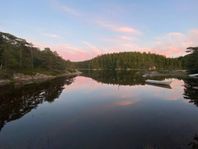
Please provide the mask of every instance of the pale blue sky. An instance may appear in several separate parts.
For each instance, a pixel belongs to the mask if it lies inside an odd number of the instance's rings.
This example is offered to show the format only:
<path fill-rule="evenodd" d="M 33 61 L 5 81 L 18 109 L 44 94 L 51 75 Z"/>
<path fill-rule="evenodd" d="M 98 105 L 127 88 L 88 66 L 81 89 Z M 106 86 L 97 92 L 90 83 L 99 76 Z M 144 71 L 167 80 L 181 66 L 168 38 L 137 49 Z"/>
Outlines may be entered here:
<path fill-rule="evenodd" d="M 13 0 L 0 0 L 1 7 L 0 12 L 0 31 L 7 32 L 26 39 L 37 46 L 44 47 L 48 46 L 57 51 L 66 59 L 75 60 L 83 60 L 97 55 L 102 53 L 124 51 L 150 51 L 172 57 L 183 55 L 186 47 L 189 46 L 198 46 L 198 0 L 166 0 L 162 1 L 156 0 L 100 0 L 96 1 L 92 0 Z"/>

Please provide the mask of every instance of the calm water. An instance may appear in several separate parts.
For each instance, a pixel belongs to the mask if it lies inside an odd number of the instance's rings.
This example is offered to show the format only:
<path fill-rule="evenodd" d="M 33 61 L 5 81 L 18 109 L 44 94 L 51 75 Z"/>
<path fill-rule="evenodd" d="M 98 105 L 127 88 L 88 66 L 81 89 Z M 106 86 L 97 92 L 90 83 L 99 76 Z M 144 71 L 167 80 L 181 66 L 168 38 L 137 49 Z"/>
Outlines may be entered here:
<path fill-rule="evenodd" d="M 97 72 L 87 72 L 81 76 L 69 79 L 59 79 L 39 85 L 26 86 L 21 88 L 11 86 L 5 87 L 0 89 L 0 148 L 3 149 L 104 149 L 175 149 L 184 149 L 198 147 L 198 87 L 198 80 L 195 80 L 174 78 L 171 87 L 163 86 L 156 86 L 145 84 L 140 72 L 105 72 L 99 71 Z"/>

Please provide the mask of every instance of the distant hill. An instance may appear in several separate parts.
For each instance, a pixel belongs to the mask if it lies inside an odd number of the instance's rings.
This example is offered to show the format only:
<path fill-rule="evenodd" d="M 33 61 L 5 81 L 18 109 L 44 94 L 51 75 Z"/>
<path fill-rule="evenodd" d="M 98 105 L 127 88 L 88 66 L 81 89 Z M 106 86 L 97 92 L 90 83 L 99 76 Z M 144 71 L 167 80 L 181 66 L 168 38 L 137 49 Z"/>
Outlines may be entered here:
<path fill-rule="evenodd" d="M 85 61 L 81 62 L 76 62 L 75 64 L 77 68 L 82 69 L 109 69 L 113 70 L 126 69 L 151 69 L 149 70 L 156 69 L 181 69 L 182 67 L 182 63 L 180 59 L 176 58 L 166 58 L 165 56 L 154 54 L 149 53 L 131 52 L 122 52 L 118 53 L 106 54 L 98 56 L 90 60 Z"/>
<path fill-rule="evenodd" d="M 44 50 L 40 50 L 39 48 L 35 47 L 24 39 L 22 39 L 8 33 L 6 33 L 0 32 L 0 76 L 2 76 L 2 73 L 6 71 L 7 73 L 5 74 L 10 74 L 18 72 L 27 73 L 32 73 L 39 72 L 51 74 L 57 74 L 64 73 L 67 69 L 71 69 L 69 67 L 70 65 L 68 61 L 66 61 L 59 56 L 56 52 L 52 52 L 49 48 L 45 48 Z"/>

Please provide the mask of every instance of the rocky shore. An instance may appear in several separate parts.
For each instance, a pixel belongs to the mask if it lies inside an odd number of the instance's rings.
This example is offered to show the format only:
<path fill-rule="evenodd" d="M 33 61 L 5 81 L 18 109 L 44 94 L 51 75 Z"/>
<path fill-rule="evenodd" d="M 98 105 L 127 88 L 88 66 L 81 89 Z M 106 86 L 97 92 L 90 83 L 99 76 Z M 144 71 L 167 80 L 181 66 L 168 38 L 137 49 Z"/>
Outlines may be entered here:
<path fill-rule="evenodd" d="M 73 72 L 69 72 L 64 74 L 54 76 L 50 75 L 43 74 L 39 73 L 37 73 L 34 75 L 27 75 L 20 73 L 18 73 L 14 74 L 12 79 L 6 79 L 0 80 L 0 86 L 8 85 L 12 83 L 14 83 L 16 85 L 25 85 L 35 83 L 39 83 L 43 82 L 57 78 L 62 77 L 71 77 L 76 76 L 81 74 L 81 72 L 77 71 Z"/>

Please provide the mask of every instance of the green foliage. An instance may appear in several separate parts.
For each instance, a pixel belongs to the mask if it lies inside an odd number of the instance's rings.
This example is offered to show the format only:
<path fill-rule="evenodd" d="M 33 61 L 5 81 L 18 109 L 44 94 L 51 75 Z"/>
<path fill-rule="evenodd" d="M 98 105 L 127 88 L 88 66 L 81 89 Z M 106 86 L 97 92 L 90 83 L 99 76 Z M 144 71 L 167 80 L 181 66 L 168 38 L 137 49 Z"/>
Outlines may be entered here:
<path fill-rule="evenodd" d="M 0 32 L 0 69 L 3 70 L 7 70 L 10 72 L 21 72 L 25 73 L 40 72 L 46 72 L 52 74 L 58 74 L 66 72 L 66 71 L 72 69 L 69 64 L 71 62 L 63 60 L 56 52 L 52 52 L 49 48 L 45 48 L 44 50 L 41 50 L 35 47 L 30 43 L 27 42 L 23 39 L 18 38 L 10 34 Z"/>
<path fill-rule="evenodd" d="M 82 69 L 103 69 L 107 70 L 132 69 L 155 69 L 153 68 L 160 69 L 170 69 L 181 68 L 182 66 L 182 64 L 180 60 L 176 58 L 167 58 L 161 55 L 153 54 L 149 53 L 131 52 L 121 52 L 119 53 L 105 54 L 97 57 L 93 59 L 87 61 L 79 62 L 75 63 L 76 67 Z"/>
<path fill-rule="evenodd" d="M 198 73 L 198 47 L 189 47 L 187 52 L 190 52 L 190 54 L 186 55 L 184 58 L 184 64 L 190 73 Z"/>

